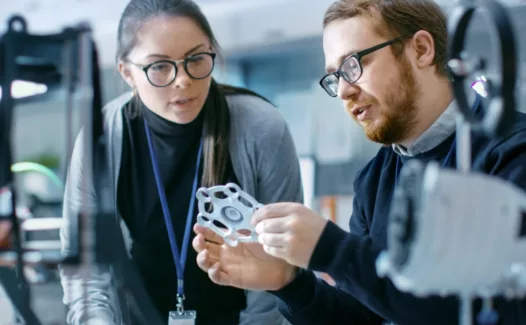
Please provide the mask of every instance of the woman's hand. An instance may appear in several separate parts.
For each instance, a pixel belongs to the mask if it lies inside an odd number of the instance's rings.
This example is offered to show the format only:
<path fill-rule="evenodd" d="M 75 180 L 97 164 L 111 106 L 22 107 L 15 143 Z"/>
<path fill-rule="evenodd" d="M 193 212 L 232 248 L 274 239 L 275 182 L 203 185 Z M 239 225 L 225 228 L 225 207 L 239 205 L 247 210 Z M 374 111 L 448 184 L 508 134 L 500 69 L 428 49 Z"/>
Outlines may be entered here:
<path fill-rule="evenodd" d="M 271 256 L 265 253 L 261 244 L 257 243 L 239 243 L 236 247 L 232 247 L 224 243 L 223 239 L 211 230 L 196 224 L 193 229 L 197 235 L 193 241 L 193 247 L 198 252 L 197 259 L 197 263 L 202 270 L 208 273 L 211 280 L 216 284 L 230 286 L 250 290 L 277 290 L 283 287 L 289 283 L 294 279 L 296 272 L 296 268 L 283 260 Z"/>

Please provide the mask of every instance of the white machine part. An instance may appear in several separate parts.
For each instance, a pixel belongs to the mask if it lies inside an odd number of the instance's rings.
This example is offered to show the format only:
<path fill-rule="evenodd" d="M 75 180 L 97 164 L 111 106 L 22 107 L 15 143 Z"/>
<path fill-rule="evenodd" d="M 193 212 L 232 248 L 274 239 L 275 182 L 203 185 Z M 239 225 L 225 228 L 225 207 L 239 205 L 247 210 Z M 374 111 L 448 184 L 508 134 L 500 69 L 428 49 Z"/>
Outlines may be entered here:
<path fill-rule="evenodd" d="M 197 192 L 198 205 L 199 213 L 197 217 L 198 224 L 211 229 L 223 238 L 228 245 L 236 247 L 239 242 L 257 242 L 258 238 L 255 230 L 251 225 L 251 219 L 254 212 L 262 206 L 255 199 L 245 192 L 237 185 L 233 183 L 229 183 L 223 186 L 216 186 L 209 188 L 200 188 Z"/>
<path fill-rule="evenodd" d="M 453 170 L 441 169 L 437 163 L 430 163 L 425 167 L 421 163 L 410 161 L 400 176 L 400 186 L 393 205 L 388 228 L 388 250 L 383 252 L 377 260 L 377 271 L 380 276 L 388 276 L 399 290 L 412 293 L 417 296 L 442 295 L 477 296 L 486 298 L 503 294 L 507 298 L 523 298 L 526 293 L 526 195 L 521 189 L 501 179 L 475 172 L 463 173 Z"/>

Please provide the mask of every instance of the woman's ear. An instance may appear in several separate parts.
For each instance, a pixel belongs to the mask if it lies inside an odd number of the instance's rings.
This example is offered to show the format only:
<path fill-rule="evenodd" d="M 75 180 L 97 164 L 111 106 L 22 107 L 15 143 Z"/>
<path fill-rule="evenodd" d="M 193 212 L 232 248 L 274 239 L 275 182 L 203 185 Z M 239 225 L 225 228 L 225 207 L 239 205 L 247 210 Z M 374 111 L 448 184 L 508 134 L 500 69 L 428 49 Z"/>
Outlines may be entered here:
<path fill-rule="evenodd" d="M 134 82 L 130 67 L 125 63 L 123 61 L 119 61 L 118 66 L 118 70 L 121 76 L 126 83 L 133 89 L 135 89 L 135 82 Z"/>

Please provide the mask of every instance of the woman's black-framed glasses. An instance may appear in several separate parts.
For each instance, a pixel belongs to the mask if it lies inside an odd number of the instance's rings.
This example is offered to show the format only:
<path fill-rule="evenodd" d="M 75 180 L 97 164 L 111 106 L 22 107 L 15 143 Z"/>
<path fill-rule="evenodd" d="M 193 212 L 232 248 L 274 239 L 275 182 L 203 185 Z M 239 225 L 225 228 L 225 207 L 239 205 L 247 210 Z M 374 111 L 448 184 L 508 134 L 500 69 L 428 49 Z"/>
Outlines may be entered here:
<path fill-rule="evenodd" d="M 171 84 L 175 79 L 177 75 L 178 69 L 177 65 L 182 63 L 185 70 L 189 77 L 197 80 L 206 78 L 212 73 L 215 63 L 216 53 L 204 52 L 200 52 L 192 55 L 184 59 L 175 61 L 171 60 L 160 60 L 144 66 L 133 63 L 131 63 L 143 70 L 150 84 L 156 87 L 165 87 Z"/>
<path fill-rule="evenodd" d="M 362 58 L 367 55 L 397 42 L 401 41 L 408 37 L 400 37 L 390 40 L 353 54 L 344 59 L 337 71 L 325 75 L 319 82 L 322 88 L 332 97 L 337 97 L 340 77 L 342 77 L 349 83 L 354 83 L 362 76 L 363 70 L 361 63 Z"/>

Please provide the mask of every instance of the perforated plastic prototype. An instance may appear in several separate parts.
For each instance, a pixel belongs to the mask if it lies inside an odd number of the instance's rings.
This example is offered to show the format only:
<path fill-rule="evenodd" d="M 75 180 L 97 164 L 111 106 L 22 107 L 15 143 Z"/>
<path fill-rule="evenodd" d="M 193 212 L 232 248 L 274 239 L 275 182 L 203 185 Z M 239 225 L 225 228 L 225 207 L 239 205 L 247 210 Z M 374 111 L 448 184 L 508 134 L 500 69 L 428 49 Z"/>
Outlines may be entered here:
<path fill-rule="evenodd" d="M 240 242 L 257 242 L 258 238 L 254 228 L 251 225 L 251 219 L 255 211 L 263 206 L 247 193 L 243 191 L 237 184 L 229 183 L 228 184 L 206 188 L 201 188 L 197 191 L 196 196 L 198 200 L 198 206 L 199 212 L 197 217 L 197 221 L 201 226 L 209 228 L 222 237 L 227 244 L 234 247 Z"/>

